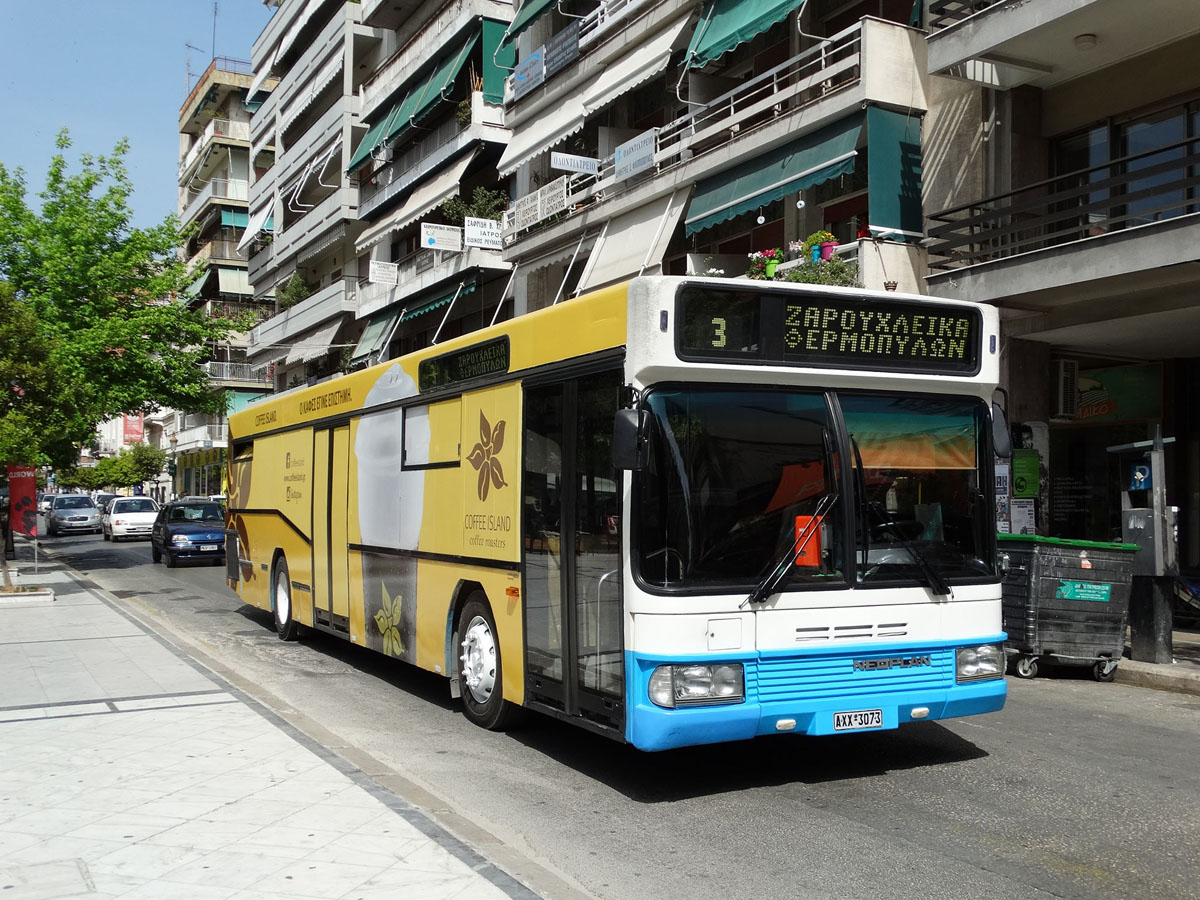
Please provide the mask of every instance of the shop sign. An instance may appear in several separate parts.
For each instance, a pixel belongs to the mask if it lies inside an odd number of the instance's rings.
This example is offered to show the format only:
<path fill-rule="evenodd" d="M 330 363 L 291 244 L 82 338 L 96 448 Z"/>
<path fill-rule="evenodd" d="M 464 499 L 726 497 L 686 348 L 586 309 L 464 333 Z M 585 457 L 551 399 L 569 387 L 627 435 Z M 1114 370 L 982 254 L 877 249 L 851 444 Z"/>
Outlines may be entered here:
<path fill-rule="evenodd" d="M 567 186 L 567 179 L 565 175 L 543 187 L 539 192 L 539 220 L 561 213 L 566 210 Z"/>
<path fill-rule="evenodd" d="M 657 133 L 657 129 L 651 129 L 616 147 L 615 153 L 615 179 L 619 181 L 624 180 L 653 167 Z"/>
<path fill-rule="evenodd" d="M 1162 418 L 1162 365 L 1156 364 L 1127 366 L 1081 371 L 1078 378 L 1079 409 L 1073 424 L 1145 420 L 1154 421 Z"/>
<path fill-rule="evenodd" d="M 469 247 L 477 247 L 490 250 L 502 250 L 501 223 L 497 220 L 484 218 L 466 217 L 464 223 L 464 244 Z"/>
<path fill-rule="evenodd" d="M 539 199 L 540 191 L 522 196 L 515 201 L 513 212 L 513 229 L 519 231 L 533 226 L 539 219 Z"/>
<path fill-rule="evenodd" d="M 513 74 L 513 99 L 518 100 L 534 88 L 542 84 L 545 79 L 544 57 L 545 53 L 545 45 L 539 47 L 519 63 Z"/>
<path fill-rule="evenodd" d="M 575 19 L 567 27 L 555 35 L 544 47 L 544 69 L 543 80 L 548 79 L 574 61 L 579 56 L 579 45 L 580 19 Z"/>
<path fill-rule="evenodd" d="M 568 154 L 554 151 L 551 154 L 551 168 L 556 170 L 595 175 L 599 173 L 600 159 Z"/>
<path fill-rule="evenodd" d="M 463 229 L 456 227 L 430 223 L 421 223 L 420 241 L 422 248 L 454 252 L 461 252 L 463 248 Z"/>
<path fill-rule="evenodd" d="M 369 279 L 371 283 L 393 286 L 398 285 L 398 264 L 379 260 L 372 259 L 369 266 Z"/>

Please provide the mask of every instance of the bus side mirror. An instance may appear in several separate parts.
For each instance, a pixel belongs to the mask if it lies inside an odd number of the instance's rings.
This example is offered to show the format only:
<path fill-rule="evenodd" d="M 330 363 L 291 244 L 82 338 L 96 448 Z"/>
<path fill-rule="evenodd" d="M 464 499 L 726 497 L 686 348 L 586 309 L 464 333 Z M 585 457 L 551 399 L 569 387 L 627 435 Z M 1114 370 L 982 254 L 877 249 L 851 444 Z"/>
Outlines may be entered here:
<path fill-rule="evenodd" d="M 992 408 L 992 425 L 994 452 L 997 457 L 1005 459 L 1011 458 L 1012 452 L 1011 434 L 1004 410 L 993 401 Z"/>
<path fill-rule="evenodd" d="M 616 412 L 614 420 L 612 449 L 614 467 L 619 470 L 640 471 L 648 467 L 649 449 L 647 437 L 649 417 L 647 410 L 633 409 L 621 409 Z"/>

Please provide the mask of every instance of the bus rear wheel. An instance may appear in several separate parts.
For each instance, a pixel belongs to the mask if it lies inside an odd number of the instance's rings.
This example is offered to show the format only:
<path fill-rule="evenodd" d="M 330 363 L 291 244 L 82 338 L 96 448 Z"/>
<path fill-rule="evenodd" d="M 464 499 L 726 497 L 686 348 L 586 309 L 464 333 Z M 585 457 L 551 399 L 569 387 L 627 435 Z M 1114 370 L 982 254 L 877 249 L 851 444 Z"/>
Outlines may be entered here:
<path fill-rule="evenodd" d="M 280 639 L 286 641 L 295 641 L 299 635 L 299 626 L 293 617 L 291 597 L 291 585 L 289 573 L 285 558 L 281 554 L 277 559 L 274 572 L 273 583 L 273 600 L 272 604 L 277 633 Z"/>
<path fill-rule="evenodd" d="M 502 659 L 493 617 L 486 599 L 479 591 L 469 597 L 460 616 L 458 634 L 458 675 L 464 712 L 469 721 L 489 730 L 502 730 L 510 725 L 516 713 L 516 708 L 503 699 L 502 680 Z"/>

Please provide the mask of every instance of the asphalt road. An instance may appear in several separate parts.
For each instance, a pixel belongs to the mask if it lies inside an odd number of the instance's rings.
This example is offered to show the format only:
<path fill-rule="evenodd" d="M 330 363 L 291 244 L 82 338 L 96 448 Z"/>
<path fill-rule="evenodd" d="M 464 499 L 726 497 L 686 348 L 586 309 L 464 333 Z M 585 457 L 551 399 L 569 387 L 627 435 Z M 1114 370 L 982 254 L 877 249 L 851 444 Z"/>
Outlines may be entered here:
<path fill-rule="evenodd" d="M 145 542 L 111 545 L 88 535 L 45 540 L 44 545 L 161 629 L 245 679 L 257 697 L 428 810 L 547 896 L 598 897 L 607 900 L 705 900 L 730 897 L 877 898 L 1195 898 L 1200 877 L 1200 698 L 1090 680 L 1081 669 L 1010 683 L 1009 705 L 999 714 L 942 723 L 921 723 L 890 732 L 813 739 L 793 736 L 649 755 L 537 716 L 507 734 L 486 733 L 464 721 L 442 680 L 325 636 L 288 645 L 276 639 L 269 615 L 245 606 L 224 585 L 222 567 L 156 567 Z"/>

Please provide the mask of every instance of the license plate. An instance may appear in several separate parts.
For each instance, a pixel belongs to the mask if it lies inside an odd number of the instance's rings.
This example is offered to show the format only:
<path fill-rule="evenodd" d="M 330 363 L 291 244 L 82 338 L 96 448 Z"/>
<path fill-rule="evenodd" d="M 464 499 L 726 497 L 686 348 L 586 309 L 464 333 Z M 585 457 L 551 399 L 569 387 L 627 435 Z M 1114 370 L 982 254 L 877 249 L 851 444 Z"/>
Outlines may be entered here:
<path fill-rule="evenodd" d="M 834 731 L 857 730 L 883 728 L 882 709 L 863 710 L 840 712 L 834 713 Z"/>
<path fill-rule="evenodd" d="M 219 549 L 219 545 L 215 544 L 207 544 L 203 545 L 200 545 L 200 551 L 215 551 Z"/>

